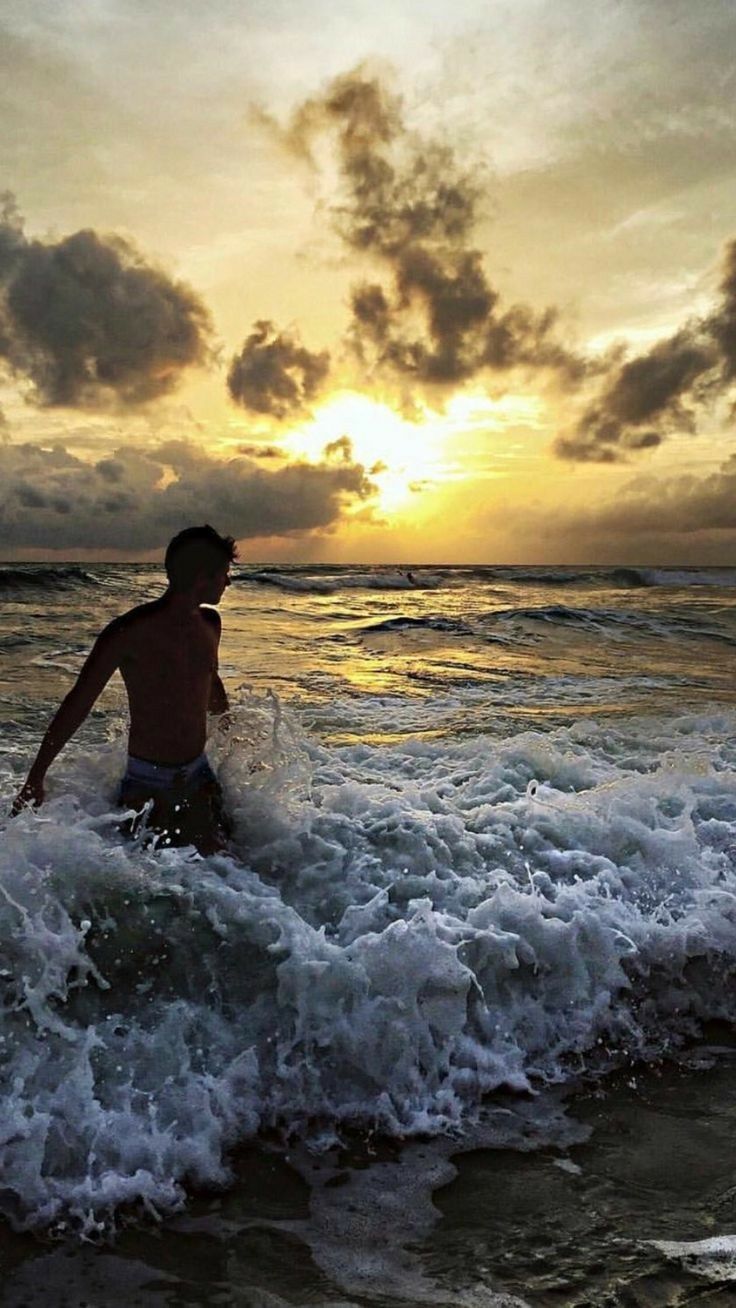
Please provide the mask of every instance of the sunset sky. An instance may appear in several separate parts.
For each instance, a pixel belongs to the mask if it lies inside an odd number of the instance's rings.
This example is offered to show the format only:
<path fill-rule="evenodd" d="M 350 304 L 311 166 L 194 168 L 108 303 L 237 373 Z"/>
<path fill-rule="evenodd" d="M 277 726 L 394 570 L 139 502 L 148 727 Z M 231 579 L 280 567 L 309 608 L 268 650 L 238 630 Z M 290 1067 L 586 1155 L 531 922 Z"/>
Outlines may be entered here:
<path fill-rule="evenodd" d="M 243 561 L 624 562 L 736 564 L 736 4 L 728 0 L 345 0 L 59 0 L 0 0 L 0 557 L 153 558 L 180 527 L 205 520 L 240 539 Z"/>

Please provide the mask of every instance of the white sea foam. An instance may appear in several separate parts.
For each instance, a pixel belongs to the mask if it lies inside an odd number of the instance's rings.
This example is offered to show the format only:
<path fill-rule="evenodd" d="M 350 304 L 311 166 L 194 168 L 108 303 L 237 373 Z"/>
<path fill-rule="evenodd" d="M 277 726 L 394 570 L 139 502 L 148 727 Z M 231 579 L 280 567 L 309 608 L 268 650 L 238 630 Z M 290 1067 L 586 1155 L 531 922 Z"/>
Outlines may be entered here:
<path fill-rule="evenodd" d="M 317 1157 L 305 1151 L 291 1153 L 290 1161 L 309 1183 L 310 1211 L 308 1220 L 279 1222 L 280 1229 L 289 1231 L 307 1242 L 317 1265 L 340 1287 L 363 1297 L 394 1297 L 410 1303 L 443 1306 L 451 1302 L 463 1308 L 529 1308 L 520 1298 L 495 1291 L 482 1282 L 449 1292 L 427 1273 L 413 1248 L 428 1236 L 440 1216 L 430 1197 L 434 1191 L 457 1175 L 449 1155 L 457 1150 L 457 1141 L 445 1139 L 408 1145 L 395 1160 L 372 1161 L 370 1167 L 347 1170 L 336 1165 L 334 1159 Z"/>
<path fill-rule="evenodd" d="M 721 1283 L 736 1281 L 736 1235 L 722 1235 L 695 1241 L 651 1241 L 650 1243 L 668 1258 L 679 1263 L 690 1272 L 703 1278 L 708 1281 Z"/>
<path fill-rule="evenodd" d="M 17 1225 L 100 1229 L 126 1204 L 167 1212 L 182 1204 L 187 1183 L 225 1183 L 229 1148 L 267 1125 L 326 1149 L 348 1126 L 402 1137 L 470 1133 L 482 1117 L 484 1097 L 503 1088 L 528 1095 L 626 1060 L 667 1056 L 708 1017 L 736 1018 L 735 725 L 731 713 L 601 725 L 593 722 L 505 739 L 410 740 L 391 748 L 362 744 L 329 749 L 274 712 L 274 700 L 243 700 L 231 735 L 211 745 L 236 822 L 239 858 L 144 850 L 119 840 L 111 807 L 120 747 L 79 754 L 39 814 L 23 813 L 0 836 L 0 935 L 3 951 L 2 1075 L 5 1110 L 0 1134 L 1 1210 Z"/>

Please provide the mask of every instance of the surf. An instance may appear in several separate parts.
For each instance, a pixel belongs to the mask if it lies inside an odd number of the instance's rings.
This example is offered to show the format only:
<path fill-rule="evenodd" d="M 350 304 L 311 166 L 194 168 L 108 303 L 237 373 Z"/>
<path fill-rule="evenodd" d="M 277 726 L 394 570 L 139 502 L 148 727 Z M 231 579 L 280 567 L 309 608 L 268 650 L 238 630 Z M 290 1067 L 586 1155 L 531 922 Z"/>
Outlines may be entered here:
<path fill-rule="evenodd" d="M 119 745 L 76 754 L 65 782 L 42 809 L 8 823 L 0 838 L 0 935 L 3 947 L 3 1091 L 7 1107 L 0 1144 L 3 1180 L 0 1211 L 16 1228 L 105 1233 L 130 1211 L 170 1213 L 182 1207 L 191 1188 L 227 1185 L 233 1148 L 266 1132 L 319 1151 L 357 1131 L 402 1141 L 429 1136 L 470 1138 L 498 1093 L 536 1097 L 634 1062 L 672 1058 L 709 1019 L 736 1019 L 736 882 L 730 841 L 736 814 L 733 761 L 727 762 L 722 741 L 735 738 L 728 715 L 667 719 L 610 730 L 594 723 L 507 738 L 328 747 L 271 698 L 242 695 L 230 737 L 212 742 L 212 755 L 237 826 L 234 852 L 203 859 L 191 850 L 144 849 L 118 839 L 112 797 L 121 760 Z"/>

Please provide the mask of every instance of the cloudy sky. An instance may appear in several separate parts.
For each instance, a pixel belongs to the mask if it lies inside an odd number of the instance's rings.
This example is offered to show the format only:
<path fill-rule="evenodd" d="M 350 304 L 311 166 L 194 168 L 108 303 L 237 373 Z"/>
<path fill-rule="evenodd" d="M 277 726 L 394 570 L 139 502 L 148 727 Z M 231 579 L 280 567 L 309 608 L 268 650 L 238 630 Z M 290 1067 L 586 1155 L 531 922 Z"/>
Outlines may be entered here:
<path fill-rule="evenodd" d="M 736 5 L 727 0 L 422 0 L 214 0 L 205 8 L 189 0 L 0 0 L 0 557 L 156 557 L 174 530 L 203 518 L 239 538 L 245 560 L 736 563 L 736 121 Z"/>

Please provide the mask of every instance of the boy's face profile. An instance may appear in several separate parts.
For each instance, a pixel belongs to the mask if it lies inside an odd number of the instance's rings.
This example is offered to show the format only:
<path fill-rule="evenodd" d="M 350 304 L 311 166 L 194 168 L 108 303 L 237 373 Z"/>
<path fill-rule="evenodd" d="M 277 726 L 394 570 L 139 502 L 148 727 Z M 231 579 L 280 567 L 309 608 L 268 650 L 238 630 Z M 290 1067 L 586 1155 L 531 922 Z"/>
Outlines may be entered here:
<path fill-rule="evenodd" d="M 231 584 L 229 572 L 229 563 L 223 562 L 222 567 L 213 572 L 201 571 L 198 579 L 197 588 L 200 603 L 211 604 L 218 604 L 227 587 Z"/>
<path fill-rule="evenodd" d="M 209 524 L 199 527 L 186 528 L 173 537 L 166 548 L 164 564 L 169 584 L 169 593 L 181 593 L 186 595 L 196 604 L 217 604 L 229 582 L 229 571 L 231 563 L 237 556 L 237 548 L 232 537 L 219 535 Z"/>

